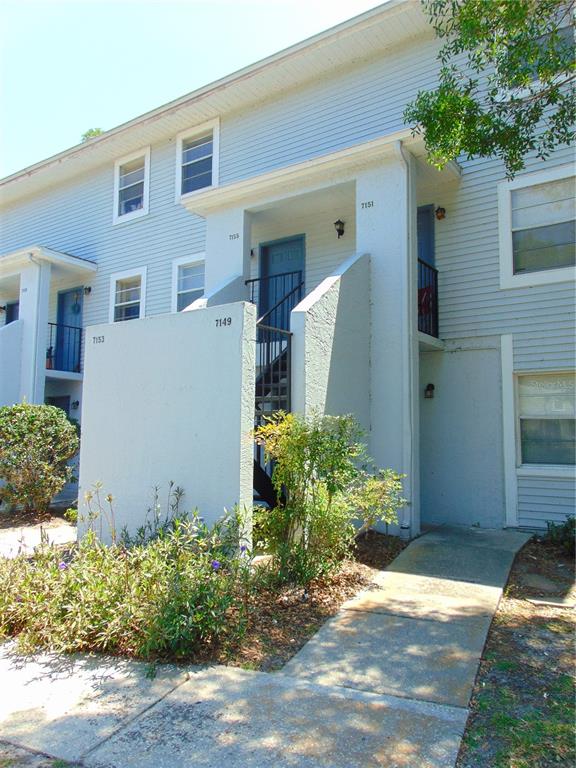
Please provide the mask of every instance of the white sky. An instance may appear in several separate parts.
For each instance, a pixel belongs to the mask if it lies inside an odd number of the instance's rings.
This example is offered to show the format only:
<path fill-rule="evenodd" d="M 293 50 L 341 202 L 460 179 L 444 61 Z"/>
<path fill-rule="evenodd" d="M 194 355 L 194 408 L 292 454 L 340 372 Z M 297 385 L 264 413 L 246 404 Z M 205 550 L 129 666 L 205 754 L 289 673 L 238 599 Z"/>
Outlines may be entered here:
<path fill-rule="evenodd" d="M 85 130 L 96 127 L 108 129 L 380 4 L 377 0 L 0 0 L 0 178 L 78 143 Z"/>

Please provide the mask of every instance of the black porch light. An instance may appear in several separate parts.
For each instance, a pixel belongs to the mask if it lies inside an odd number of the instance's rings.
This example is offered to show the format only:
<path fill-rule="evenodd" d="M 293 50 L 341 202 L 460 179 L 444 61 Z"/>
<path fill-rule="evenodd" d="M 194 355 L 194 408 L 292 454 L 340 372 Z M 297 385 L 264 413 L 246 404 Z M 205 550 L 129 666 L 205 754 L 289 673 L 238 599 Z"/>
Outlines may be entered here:
<path fill-rule="evenodd" d="M 345 224 L 342 220 L 338 219 L 334 224 L 335 229 L 337 233 L 339 240 L 344 234 L 345 228 Z"/>
<path fill-rule="evenodd" d="M 434 397 L 435 386 L 431 383 L 429 383 L 425 388 L 424 393 L 424 397 L 427 399 L 433 399 Z"/>

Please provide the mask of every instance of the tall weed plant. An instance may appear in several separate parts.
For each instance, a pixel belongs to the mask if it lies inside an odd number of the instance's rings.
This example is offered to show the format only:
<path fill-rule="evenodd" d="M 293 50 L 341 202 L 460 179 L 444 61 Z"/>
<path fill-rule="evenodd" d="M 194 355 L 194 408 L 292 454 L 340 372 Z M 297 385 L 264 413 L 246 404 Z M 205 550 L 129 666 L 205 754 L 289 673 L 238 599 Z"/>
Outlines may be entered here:
<path fill-rule="evenodd" d="M 147 659 L 183 659 L 205 654 L 211 649 L 238 641 L 245 629 L 247 596 L 252 584 L 250 565 L 243 546 L 238 547 L 238 515 L 229 515 L 210 530 L 195 513 L 190 516 L 171 517 L 158 525 L 148 540 L 141 532 L 135 540 L 120 537 L 110 546 L 103 544 L 95 530 L 89 530 L 76 547 L 63 557 L 62 549 L 43 543 L 31 557 L 22 555 L 12 560 L 0 559 L 0 636 L 17 636 L 22 649 L 45 648 L 62 652 L 81 651 L 98 651 Z"/>
<path fill-rule="evenodd" d="M 328 574 L 350 552 L 356 535 L 379 522 L 397 523 L 397 510 L 406 503 L 402 496 L 402 476 L 390 470 L 369 469 L 371 463 L 361 439 L 361 431 L 353 416 L 313 416 L 307 419 L 297 414 L 279 412 L 256 430 L 255 439 L 265 450 L 267 458 L 274 463 L 272 480 L 277 493 L 278 503 L 273 510 L 257 510 L 256 530 L 261 534 L 263 546 L 271 552 L 280 580 L 290 580 L 306 586 L 312 579 Z"/>

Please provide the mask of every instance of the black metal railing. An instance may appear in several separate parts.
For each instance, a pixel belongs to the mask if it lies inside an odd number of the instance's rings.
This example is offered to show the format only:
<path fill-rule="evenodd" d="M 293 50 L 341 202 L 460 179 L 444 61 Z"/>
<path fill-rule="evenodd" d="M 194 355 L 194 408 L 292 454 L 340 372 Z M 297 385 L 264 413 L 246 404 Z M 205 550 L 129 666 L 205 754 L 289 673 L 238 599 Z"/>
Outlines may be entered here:
<path fill-rule="evenodd" d="M 262 323 L 271 327 L 289 330 L 290 312 L 302 300 L 304 282 L 302 271 L 292 271 L 268 277 L 250 279 L 246 281 L 249 291 L 249 300 L 258 306 L 258 323 Z"/>
<path fill-rule="evenodd" d="M 289 412 L 291 408 L 291 346 L 292 334 L 287 330 L 257 323 L 256 358 L 255 412 L 254 421 L 255 429 L 264 423 L 266 418 L 279 411 Z M 260 498 L 273 507 L 276 502 L 276 498 L 271 482 L 273 463 L 267 460 L 263 446 L 256 444 L 254 451 L 254 487 Z"/>
<path fill-rule="evenodd" d="M 438 338 L 438 271 L 433 267 L 422 260 L 418 259 L 418 330 L 423 333 Z"/>
<path fill-rule="evenodd" d="M 59 371 L 74 372 L 80 372 L 81 366 L 82 328 L 78 327 L 55 323 L 48 323 L 48 339 L 46 355 L 46 368 Z"/>

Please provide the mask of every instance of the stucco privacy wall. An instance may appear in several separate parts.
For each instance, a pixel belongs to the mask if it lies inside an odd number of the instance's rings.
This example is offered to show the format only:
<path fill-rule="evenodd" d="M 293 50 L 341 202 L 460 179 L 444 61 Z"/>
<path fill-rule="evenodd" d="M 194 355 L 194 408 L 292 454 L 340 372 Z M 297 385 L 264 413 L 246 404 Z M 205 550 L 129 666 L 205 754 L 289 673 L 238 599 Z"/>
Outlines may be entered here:
<path fill-rule="evenodd" d="M 7 361 L 20 360 L 23 334 L 23 320 L 18 320 L 0 328 L 0 407 L 6 405 L 12 405 L 20 401 L 20 369 L 9 365 Z"/>
<path fill-rule="evenodd" d="M 83 399 L 80 489 L 80 514 L 85 513 L 84 494 L 96 482 L 101 482 L 104 494 L 111 493 L 115 498 L 116 526 L 133 532 L 144 522 L 146 511 L 151 504 L 153 487 L 158 485 L 165 495 L 170 480 L 185 490 L 183 508 L 190 510 L 196 506 L 206 522 L 212 523 L 236 503 L 251 509 L 252 494 L 253 450 L 251 432 L 253 425 L 255 377 L 255 307 L 246 302 L 123 323 L 88 327 Z"/>
<path fill-rule="evenodd" d="M 365 300 L 370 288 L 370 256 L 363 255 L 350 258 L 302 301 L 291 313 L 291 328 L 293 335 L 292 362 L 292 410 L 309 415 L 314 411 L 333 415 L 353 413 L 366 430 L 369 426 L 369 389 L 370 365 L 369 358 L 370 328 L 369 303 Z"/>
<path fill-rule="evenodd" d="M 421 354 L 420 362 L 421 517 L 424 524 L 447 523 L 495 528 L 501 528 L 505 525 L 500 356 L 499 337 L 471 341 L 468 349 Z M 429 381 L 435 384 L 434 399 L 423 399 L 424 388 Z"/>

